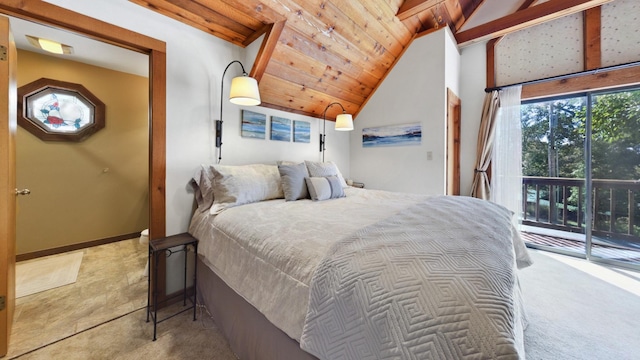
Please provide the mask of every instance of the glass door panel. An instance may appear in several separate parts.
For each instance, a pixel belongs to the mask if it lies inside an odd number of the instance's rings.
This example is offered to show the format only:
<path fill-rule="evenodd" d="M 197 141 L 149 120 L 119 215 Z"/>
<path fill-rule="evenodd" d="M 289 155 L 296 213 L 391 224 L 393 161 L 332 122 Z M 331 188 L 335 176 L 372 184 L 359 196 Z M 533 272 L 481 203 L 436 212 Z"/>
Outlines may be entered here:
<path fill-rule="evenodd" d="M 640 88 L 596 93 L 591 96 L 591 168 L 593 195 L 593 220 L 591 232 L 591 254 L 593 258 L 610 260 L 639 265 L 640 261 L 640 95 Z"/>
<path fill-rule="evenodd" d="M 586 131 L 586 96 L 579 96 L 575 96 L 523 103 L 521 110 L 522 132 L 523 193 L 524 209 L 522 217 L 522 236 L 529 246 L 581 256 L 586 256 L 585 224 L 586 194 L 584 143 Z"/>

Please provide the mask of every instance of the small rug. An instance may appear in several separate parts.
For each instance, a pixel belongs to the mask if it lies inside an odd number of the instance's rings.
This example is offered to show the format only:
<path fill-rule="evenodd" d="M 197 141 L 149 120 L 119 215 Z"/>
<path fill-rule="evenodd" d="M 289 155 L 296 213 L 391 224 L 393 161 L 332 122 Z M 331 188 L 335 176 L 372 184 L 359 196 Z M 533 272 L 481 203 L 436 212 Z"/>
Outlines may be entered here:
<path fill-rule="evenodd" d="M 54 255 L 36 259 L 19 262 L 16 265 L 16 298 L 22 297 L 69 284 L 75 283 L 83 257 L 83 252 L 74 252 L 69 254 Z"/>

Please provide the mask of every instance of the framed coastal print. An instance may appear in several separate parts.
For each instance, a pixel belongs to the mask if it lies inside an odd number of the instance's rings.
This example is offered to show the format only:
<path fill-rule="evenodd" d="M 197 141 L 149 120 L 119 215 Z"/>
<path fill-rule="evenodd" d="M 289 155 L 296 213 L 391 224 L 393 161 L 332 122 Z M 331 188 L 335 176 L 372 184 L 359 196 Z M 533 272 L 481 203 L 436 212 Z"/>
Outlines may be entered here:
<path fill-rule="evenodd" d="M 43 78 L 18 88 L 18 124 L 43 141 L 81 141 L 105 127 L 105 104 L 83 86 L 79 84 Z"/>
<path fill-rule="evenodd" d="M 284 118 L 275 116 L 271 116 L 271 140 L 290 142 L 291 140 L 291 120 Z"/>
<path fill-rule="evenodd" d="M 242 110 L 242 119 L 241 136 L 244 137 L 249 138 L 266 139 L 266 115 L 246 110 Z"/>
<path fill-rule="evenodd" d="M 421 143 L 421 123 L 413 123 L 411 124 L 395 125 L 387 126 L 364 128 L 363 131 L 363 147 L 403 146 L 420 145 Z"/>
<path fill-rule="evenodd" d="M 310 123 L 305 121 L 299 121 L 295 120 L 297 121 L 293 121 L 293 136 L 294 142 L 305 143 L 310 143 L 310 134 L 311 130 Z"/>

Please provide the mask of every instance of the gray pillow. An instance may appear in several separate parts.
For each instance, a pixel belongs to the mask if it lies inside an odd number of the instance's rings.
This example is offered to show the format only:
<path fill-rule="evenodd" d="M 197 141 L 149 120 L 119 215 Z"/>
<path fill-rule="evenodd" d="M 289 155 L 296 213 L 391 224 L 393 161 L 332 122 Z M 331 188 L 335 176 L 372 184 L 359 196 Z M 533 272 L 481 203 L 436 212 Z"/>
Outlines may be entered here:
<path fill-rule="evenodd" d="M 265 200 L 282 198 L 284 194 L 282 188 L 279 173 L 275 165 L 255 164 L 249 165 L 212 165 L 211 170 L 214 175 L 213 186 L 214 199 L 213 204 L 209 210 L 210 214 L 217 214 L 227 209 L 235 206 L 257 202 Z"/>
<path fill-rule="evenodd" d="M 194 191 L 195 198 L 200 212 L 204 212 L 210 209 L 214 201 L 213 184 L 214 175 L 210 167 L 203 165 L 200 168 L 193 177 L 190 183 Z"/>
<path fill-rule="evenodd" d="M 345 188 L 348 186 L 336 164 L 331 161 L 325 162 L 320 162 L 308 161 L 304 160 L 306 165 L 310 176 L 313 177 L 317 177 L 336 176 L 340 181 L 342 187 Z"/>
<path fill-rule="evenodd" d="M 286 201 L 296 201 L 294 200 L 309 198 L 309 195 L 305 178 L 309 176 L 305 162 L 293 165 L 278 165 L 278 169 L 281 177 L 281 182 L 284 195 Z"/>
<path fill-rule="evenodd" d="M 324 200 L 345 197 L 345 194 L 342 187 L 339 178 L 334 175 L 333 176 L 321 177 L 308 177 L 305 179 L 306 181 L 309 193 L 314 201 Z"/>

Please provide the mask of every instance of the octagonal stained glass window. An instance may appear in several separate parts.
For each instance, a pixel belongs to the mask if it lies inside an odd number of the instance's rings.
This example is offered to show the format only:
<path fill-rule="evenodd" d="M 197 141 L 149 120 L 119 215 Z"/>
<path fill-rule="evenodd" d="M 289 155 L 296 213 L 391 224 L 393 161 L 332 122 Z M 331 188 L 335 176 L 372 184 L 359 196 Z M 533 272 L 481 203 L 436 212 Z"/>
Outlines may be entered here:
<path fill-rule="evenodd" d="M 19 88 L 19 107 L 22 113 L 18 120 L 21 126 L 42 140 L 53 141 L 81 141 L 104 127 L 104 104 L 86 89 L 82 85 L 43 78 Z"/>

